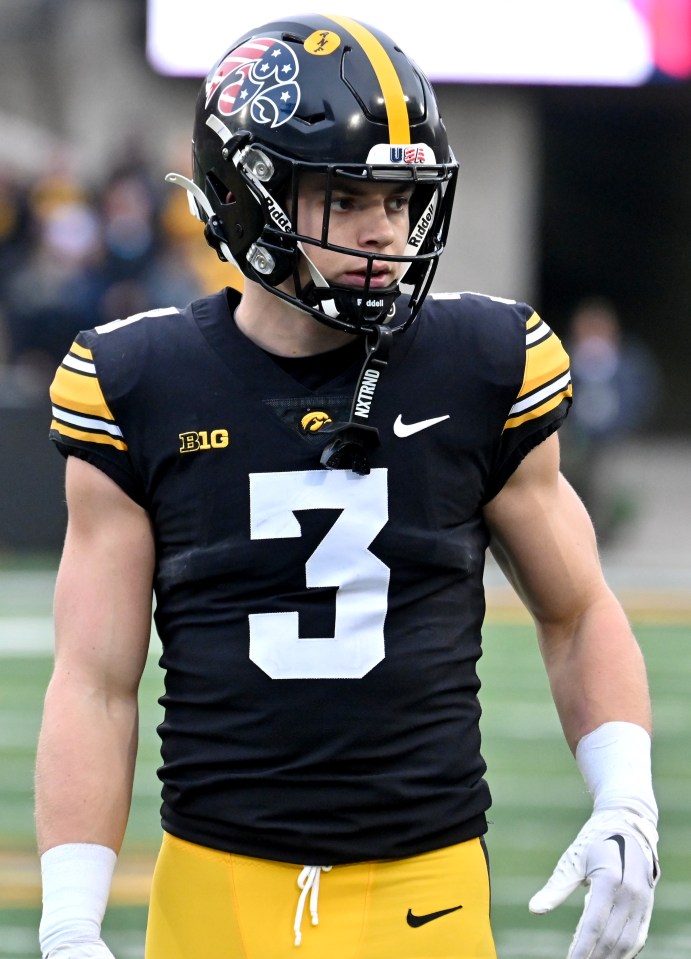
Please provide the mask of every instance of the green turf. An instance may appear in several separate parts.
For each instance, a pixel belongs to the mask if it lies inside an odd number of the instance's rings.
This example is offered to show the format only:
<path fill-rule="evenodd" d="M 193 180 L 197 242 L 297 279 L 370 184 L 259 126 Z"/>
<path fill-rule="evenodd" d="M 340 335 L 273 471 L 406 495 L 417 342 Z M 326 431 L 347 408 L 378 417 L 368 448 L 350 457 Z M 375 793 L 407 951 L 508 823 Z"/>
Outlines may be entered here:
<path fill-rule="evenodd" d="M 562 737 L 530 627 L 504 624 L 486 628 L 485 653 L 481 664 L 484 748 L 494 800 L 488 841 L 492 863 L 493 918 L 500 959 L 558 959 L 565 956 L 582 898 L 578 896 L 550 916 L 532 917 L 527 910 L 527 900 L 546 880 L 555 862 L 589 813 L 588 797 Z M 688 731 L 691 727 L 691 648 L 688 625 L 644 625 L 636 630 L 647 659 L 656 718 L 655 768 L 657 797 L 661 808 L 661 855 L 663 870 L 648 946 L 643 955 L 655 959 L 686 959 L 691 953 L 691 767 L 688 756 Z M 5 854 L 26 854 L 30 873 L 33 853 L 32 768 L 43 693 L 50 669 L 50 656 L 45 650 L 52 583 L 51 574 L 0 571 L 0 851 Z M 155 851 L 159 835 L 156 725 L 160 718 L 160 676 L 153 655 L 146 668 L 142 689 L 142 737 L 132 816 L 122 857 Z M 0 901 L 0 959 L 36 959 L 39 892 L 35 887 L 21 904 L 6 894 Z M 118 959 L 140 959 L 146 908 L 142 906 L 111 906 L 106 919 L 105 936 Z"/>
<path fill-rule="evenodd" d="M 495 928 L 501 959 L 534 959 L 565 956 L 571 931 L 577 920 L 582 897 L 576 892 L 570 901 L 550 916 L 534 917 L 527 912 L 527 900 L 543 884 L 558 857 L 588 815 L 589 802 L 559 728 L 529 628 L 504 626 L 487 629 L 483 663 L 484 747 L 494 799 L 488 840 L 492 859 Z M 654 758 L 656 791 L 661 813 L 660 844 L 663 878 L 658 889 L 648 945 L 644 953 L 654 959 L 681 959 L 691 954 L 691 878 L 688 871 L 691 858 L 691 767 L 688 756 L 688 731 L 691 726 L 691 699 L 688 692 L 691 673 L 691 647 L 688 626 L 643 626 L 635 629 L 648 664 L 656 727 Z"/>

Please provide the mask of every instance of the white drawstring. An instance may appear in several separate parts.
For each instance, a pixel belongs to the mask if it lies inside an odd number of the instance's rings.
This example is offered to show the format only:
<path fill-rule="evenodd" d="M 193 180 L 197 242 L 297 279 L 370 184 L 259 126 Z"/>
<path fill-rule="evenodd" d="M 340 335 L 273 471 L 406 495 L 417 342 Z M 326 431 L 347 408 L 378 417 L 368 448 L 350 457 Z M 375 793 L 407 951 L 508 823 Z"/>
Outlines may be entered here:
<path fill-rule="evenodd" d="M 301 891 L 296 912 L 294 926 L 295 940 L 293 945 L 300 946 L 302 937 L 301 926 L 307 894 L 310 893 L 310 908 L 312 925 L 318 925 L 318 900 L 320 877 L 322 871 L 327 872 L 331 870 L 332 866 L 304 866 L 298 878 L 297 883 Z"/>

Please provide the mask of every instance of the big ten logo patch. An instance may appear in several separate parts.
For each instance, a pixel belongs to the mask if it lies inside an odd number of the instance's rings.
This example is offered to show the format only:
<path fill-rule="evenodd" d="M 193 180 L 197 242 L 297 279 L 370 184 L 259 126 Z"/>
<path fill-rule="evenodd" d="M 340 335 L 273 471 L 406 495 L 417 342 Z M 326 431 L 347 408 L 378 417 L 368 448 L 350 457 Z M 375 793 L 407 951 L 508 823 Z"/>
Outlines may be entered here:
<path fill-rule="evenodd" d="M 228 447 L 229 443 L 229 432 L 225 429 L 216 429 L 209 431 L 204 430 L 196 431 L 190 431 L 179 434 L 180 446 L 179 453 L 185 453 L 215 449 L 220 449 Z"/>

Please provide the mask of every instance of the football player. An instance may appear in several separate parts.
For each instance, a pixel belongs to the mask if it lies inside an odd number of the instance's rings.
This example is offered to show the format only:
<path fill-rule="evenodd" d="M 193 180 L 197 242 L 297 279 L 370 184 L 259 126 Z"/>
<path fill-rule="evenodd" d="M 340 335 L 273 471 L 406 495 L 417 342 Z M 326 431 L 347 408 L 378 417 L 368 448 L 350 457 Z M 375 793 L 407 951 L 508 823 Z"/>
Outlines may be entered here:
<path fill-rule="evenodd" d="M 589 889 L 570 959 L 631 959 L 645 943 L 657 876 L 655 803 L 650 774 L 650 710 L 644 663 L 624 614 L 602 577 L 589 516 L 560 474 L 557 432 L 572 399 L 568 359 L 556 335 L 528 305 L 469 293 L 428 294 L 446 238 L 458 169 L 428 79 L 386 34 L 346 17 L 313 15 L 266 23 L 237 40 L 208 75 L 195 108 L 192 178 L 169 176 L 186 190 L 210 245 L 244 274 L 243 294 L 229 288 L 192 304 L 117 320 L 79 334 L 52 383 L 52 437 L 67 460 L 68 525 L 55 596 L 56 656 L 46 700 L 37 763 L 37 818 L 44 900 L 40 937 L 43 959 L 107 959 L 100 926 L 128 816 L 137 742 L 137 690 L 148 648 L 153 595 L 165 680 L 161 767 L 163 840 L 151 890 L 146 959 L 277 959 L 298 954 L 307 959 L 494 959 L 485 835 L 490 797 L 480 745 L 477 662 L 481 654 L 484 561 L 490 547 L 531 612 L 563 728 L 594 801 L 593 814 L 529 907 L 538 914 L 554 908 L 581 884 Z"/>

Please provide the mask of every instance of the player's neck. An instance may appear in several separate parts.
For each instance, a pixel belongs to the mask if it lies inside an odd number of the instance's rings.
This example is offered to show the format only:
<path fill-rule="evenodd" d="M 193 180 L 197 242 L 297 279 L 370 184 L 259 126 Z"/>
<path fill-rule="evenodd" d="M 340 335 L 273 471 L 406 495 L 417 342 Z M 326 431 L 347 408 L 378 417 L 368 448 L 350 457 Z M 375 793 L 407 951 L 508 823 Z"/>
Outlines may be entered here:
<path fill-rule="evenodd" d="M 280 356 L 309 356 L 329 351 L 352 341 L 351 335 L 329 327 L 308 314 L 304 313 L 255 284 L 248 283 L 235 313 L 235 321 L 240 331 L 262 349 Z"/>

